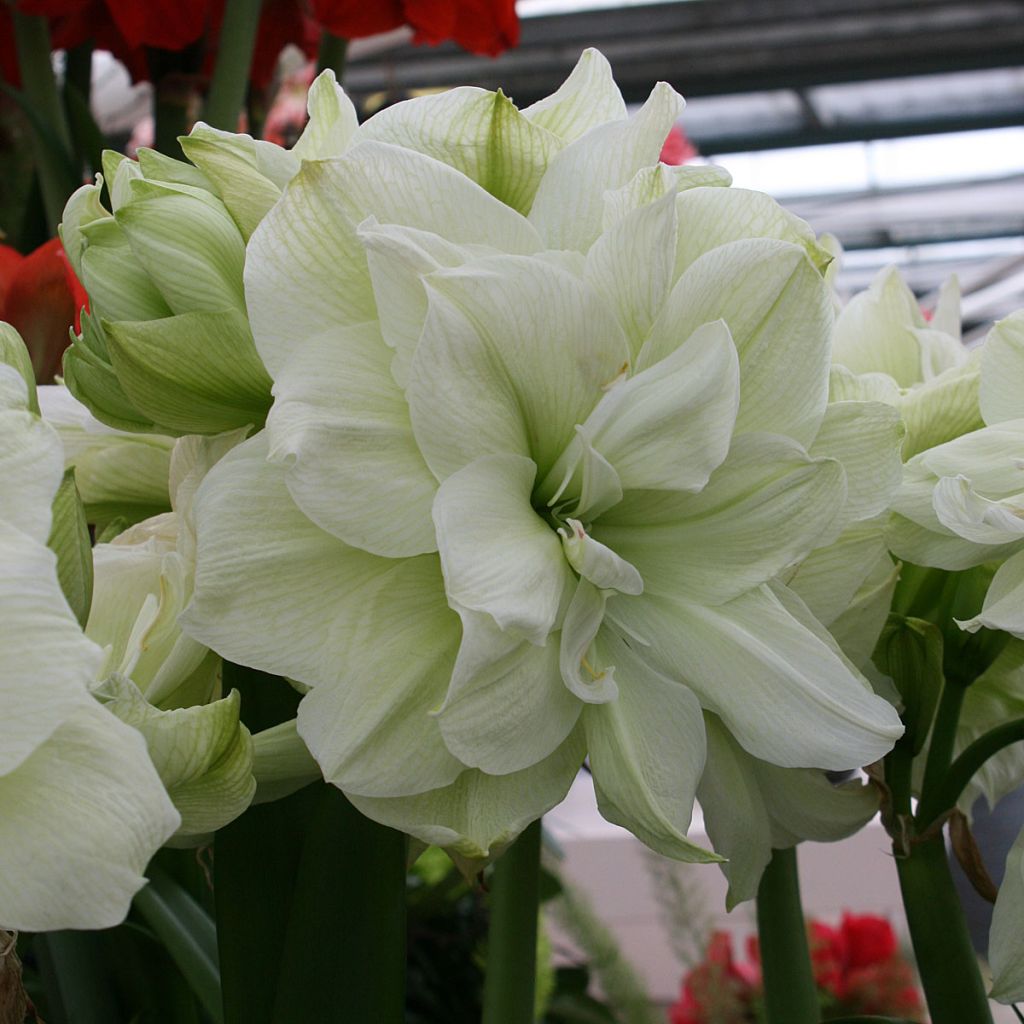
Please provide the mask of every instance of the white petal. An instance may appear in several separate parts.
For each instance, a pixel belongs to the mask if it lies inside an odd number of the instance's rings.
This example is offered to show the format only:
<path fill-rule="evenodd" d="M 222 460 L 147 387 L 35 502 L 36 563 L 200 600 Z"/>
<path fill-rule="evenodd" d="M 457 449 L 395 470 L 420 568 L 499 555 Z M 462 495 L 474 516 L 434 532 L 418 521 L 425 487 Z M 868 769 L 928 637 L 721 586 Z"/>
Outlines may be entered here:
<path fill-rule="evenodd" d="M 457 605 L 490 615 L 498 626 L 540 646 L 554 627 L 565 589 L 572 581 L 556 532 L 533 511 L 530 500 L 536 469 L 530 460 L 517 455 L 487 455 L 475 460 L 443 481 L 434 503 L 433 516 L 448 598 Z"/>
<path fill-rule="evenodd" d="M 406 399 L 390 373 L 391 354 L 374 323 L 338 329 L 309 340 L 294 352 L 275 383 L 275 402 L 267 422 L 271 460 L 284 464 L 287 486 L 297 505 L 316 523 L 350 545 L 381 555 L 400 557 L 437 550 L 429 511 L 438 485 L 414 442 Z"/>
<path fill-rule="evenodd" d="M 584 276 L 612 305 L 629 340 L 632 353 L 638 352 L 666 298 L 672 284 L 676 225 L 674 197 L 667 197 L 628 214 L 600 236 L 587 254 Z"/>
<path fill-rule="evenodd" d="M 686 838 L 698 781 L 704 768 L 706 745 L 702 712 L 698 700 L 687 687 L 656 672 L 635 656 L 628 644 L 609 630 L 603 630 L 599 642 L 601 656 L 617 664 L 622 685 L 617 700 L 585 707 L 583 718 L 599 810 L 605 818 L 626 828 L 658 853 L 685 861 L 708 862 L 719 858 Z"/>
<path fill-rule="evenodd" d="M 466 765 L 499 776 L 522 770 L 543 761 L 565 740 L 575 725 L 582 706 L 564 687 L 559 673 L 559 648 L 552 642 L 541 648 L 501 631 L 488 616 L 468 611 L 462 612 L 463 636 L 447 696 L 437 718 L 448 749 Z"/>
<path fill-rule="evenodd" d="M 698 165 L 670 166 L 660 162 L 652 166 L 641 168 L 629 182 L 619 188 L 605 192 L 603 222 L 606 231 L 629 213 L 670 194 L 675 195 L 689 189 L 704 187 L 727 187 L 732 183 L 731 175 L 723 168 L 712 165 Z"/>
<path fill-rule="evenodd" d="M 742 239 L 771 238 L 793 243 L 804 249 L 812 263 L 821 272 L 831 260 L 830 255 L 818 245 L 813 231 L 809 225 L 764 193 L 735 188 L 697 187 L 680 192 L 675 201 L 679 227 L 673 277 L 674 281 L 702 255 L 719 246 Z"/>
<path fill-rule="evenodd" d="M 643 578 L 646 592 L 695 598 L 708 603 L 720 603 L 764 582 L 806 554 L 829 535 L 845 494 L 843 469 L 834 460 L 811 458 L 795 443 L 774 435 L 748 434 L 737 439 L 730 453 L 701 492 L 693 494 L 671 491 L 628 491 L 621 503 L 603 514 L 591 529 L 593 535 L 635 566 Z"/>
<path fill-rule="evenodd" d="M 524 109 L 522 113 L 527 119 L 551 132 L 566 142 L 572 142 L 588 131 L 606 122 L 626 119 L 626 106 L 614 81 L 611 68 L 606 58 L 595 48 L 587 48 L 581 55 L 572 72 L 556 92 Z"/>
<path fill-rule="evenodd" d="M 989 425 L 1006 420 L 1024 418 L 1024 398 L 1022 394 L 1024 383 L 1024 311 L 1020 311 L 999 322 L 988 334 L 982 352 L 982 367 L 979 399 L 984 420 Z"/>
<path fill-rule="evenodd" d="M 60 440 L 53 428 L 25 408 L 0 408 L 0 519 L 15 527 L 34 540 L 45 543 L 51 528 L 51 505 L 63 476 L 63 455 Z M 11 368 L 9 374 L 21 379 Z"/>
<path fill-rule="evenodd" d="M 720 321 L 703 325 L 671 354 L 642 372 L 613 384 L 583 425 L 581 433 L 614 468 L 624 489 L 663 489 L 698 491 L 727 456 L 740 400 L 739 368 L 735 348 L 726 325 Z"/>
<path fill-rule="evenodd" d="M 904 435 L 899 413 L 890 406 L 877 402 L 833 402 L 828 405 L 819 433 L 809 449 L 810 455 L 838 458 L 846 474 L 847 494 L 842 516 L 844 522 L 864 521 L 886 510 L 892 496 L 902 481 L 901 445 Z"/>
<path fill-rule="evenodd" d="M 1001 630 L 1024 639 L 1024 551 L 1020 551 L 1001 565 L 993 578 L 985 597 L 982 611 L 975 617 L 966 621 L 957 621 L 961 628 L 973 633 L 982 627 Z"/>
<path fill-rule="evenodd" d="M 558 749 L 541 763 L 508 775 L 489 775 L 475 769 L 466 770 L 451 785 L 417 796 L 388 799 L 370 799 L 356 794 L 347 794 L 357 809 L 378 822 L 408 833 L 429 844 L 441 846 L 463 861 L 484 861 L 496 855 L 533 821 L 562 801 L 577 773 L 586 751 L 581 728 L 577 729 Z"/>
<path fill-rule="evenodd" d="M 615 379 L 629 360 L 625 337 L 597 294 L 583 282 L 542 259 L 498 256 L 458 270 L 438 272 L 430 277 L 430 309 L 414 359 L 407 393 L 416 440 L 434 474 L 443 479 L 480 454 L 515 453 L 532 458 L 543 478 L 602 395 L 602 387 Z"/>
<path fill-rule="evenodd" d="M 739 354 L 741 395 L 736 431 L 759 431 L 787 434 L 807 445 L 815 438 L 827 401 L 832 306 L 829 291 L 802 247 L 774 239 L 745 239 L 720 246 L 698 258 L 677 281 L 637 361 L 641 370 L 670 354 L 702 324 L 721 319 L 727 324 Z"/>
<path fill-rule="evenodd" d="M 435 234 L 401 226 L 379 224 L 372 218 L 359 225 L 358 236 L 364 245 L 378 310 L 381 333 L 385 341 L 395 352 L 390 368 L 397 382 L 404 387 L 408 383 L 410 364 L 427 316 L 428 298 L 423 278 L 436 270 L 460 266 L 481 255 L 480 247 L 458 246 Z M 487 249 L 485 254 L 494 255 L 493 250 Z"/>
<path fill-rule="evenodd" d="M 143 738 L 84 695 L 79 709 L 14 772 L 0 774 L 0 845 L 4 852 L 4 870 L 0 874 L 0 903 L 6 927 L 38 932 L 69 928 L 102 929 L 119 924 L 128 912 L 133 895 L 146 883 L 142 873 L 150 859 L 175 830 L 180 820 L 149 760 Z"/>
<path fill-rule="evenodd" d="M 11 772 L 26 760 L 86 700 L 89 686 L 95 681 L 104 657 L 102 651 L 84 636 L 60 589 L 56 573 L 56 558 L 48 548 L 4 520 L 0 520 L 0 598 L 0 701 L 0 775 Z"/>
<path fill-rule="evenodd" d="M 340 155 L 349 145 L 358 128 L 358 117 L 354 105 L 337 82 L 333 69 L 326 69 L 319 74 L 310 87 L 307 98 L 308 122 L 292 150 L 292 154 L 301 160 L 319 160 Z"/>
<path fill-rule="evenodd" d="M 559 647 L 559 667 L 565 687 L 581 700 L 589 704 L 598 704 L 614 701 L 620 692 L 614 677 L 615 670 L 613 665 L 603 663 L 596 653 L 593 645 L 604 618 L 606 604 L 609 596 L 585 579 L 580 579 L 563 621 Z"/>
<path fill-rule="evenodd" d="M 610 606 L 609 617 L 651 640 L 639 654 L 664 673 L 676 674 L 697 693 L 703 706 L 719 715 L 736 738 L 752 754 L 782 767 L 816 767 L 841 770 L 869 764 L 887 752 L 903 730 L 893 706 L 872 694 L 865 680 L 825 641 L 795 618 L 767 588 L 758 588 L 720 607 L 707 607 L 645 595 Z"/>
<path fill-rule="evenodd" d="M 354 792 L 381 795 L 416 792 L 449 783 L 462 767 L 447 750 L 429 712 L 441 702 L 454 661 L 459 635 L 458 617 L 447 607 L 437 556 L 390 560 L 350 548 L 309 521 L 291 501 L 280 468 L 266 462 L 266 438 L 261 434 L 230 451 L 209 473 L 197 493 L 195 507 L 198 553 L 194 601 L 180 619 L 183 629 L 233 661 L 287 676 L 314 688 L 300 704 L 299 730 L 328 778 Z"/>
<path fill-rule="evenodd" d="M 369 119 L 360 130 L 359 137 L 402 146 L 423 153 L 456 169 L 513 209 L 527 213 L 548 163 L 564 144 L 560 138 L 541 125 L 523 115 L 503 93 L 463 85 L 435 95 L 414 98 L 390 106 Z"/>
<path fill-rule="evenodd" d="M 641 167 L 656 162 L 664 140 L 682 107 L 682 99 L 667 83 L 659 83 L 639 112 L 626 121 L 614 121 L 594 128 L 569 145 L 552 160 L 537 192 L 530 214 L 530 220 L 539 230 L 548 248 L 586 251 L 601 232 L 605 191 L 625 185 Z"/>
<path fill-rule="evenodd" d="M 643 591 L 643 581 L 636 569 L 609 548 L 588 535 L 580 520 L 569 518 L 567 522 L 568 529 L 560 528 L 558 532 L 562 537 L 563 550 L 570 565 L 582 576 L 599 589 L 617 591 L 621 593 L 635 595 Z"/>
<path fill-rule="evenodd" d="M 989 938 L 989 957 L 992 969 L 993 983 L 991 997 L 999 1002 L 1008 1004 L 1024 999 L 1024 933 L 1019 926 L 1024 911 L 1024 830 L 1021 831 L 1007 855 L 1004 878 L 994 907 Z"/>
<path fill-rule="evenodd" d="M 955 477 L 944 477 L 936 483 L 932 498 L 936 516 L 941 524 L 958 535 L 976 544 L 994 546 L 1013 543 L 1024 540 L 1024 508 L 1019 501 L 1002 502 L 990 500 L 977 492 L 967 477 L 959 475 Z"/>

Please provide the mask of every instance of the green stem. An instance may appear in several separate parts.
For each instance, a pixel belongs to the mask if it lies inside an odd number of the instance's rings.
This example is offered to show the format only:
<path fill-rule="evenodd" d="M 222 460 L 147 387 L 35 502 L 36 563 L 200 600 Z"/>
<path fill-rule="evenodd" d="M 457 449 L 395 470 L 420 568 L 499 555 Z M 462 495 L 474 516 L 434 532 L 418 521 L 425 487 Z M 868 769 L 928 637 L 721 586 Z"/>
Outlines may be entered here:
<path fill-rule="evenodd" d="M 816 1024 L 820 1019 L 820 1007 L 810 957 L 806 927 L 800 896 L 796 848 L 775 849 L 759 885 L 756 903 L 760 952 L 764 982 L 766 1019 L 769 1024 Z"/>
<path fill-rule="evenodd" d="M 70 133 L 52 69 L 49 31 L 45 17 L 25 15 L 10 7 L 23 92 L 29 108 L 35 115 L 32 134 L 35 162 L 41 185 L 47 220 L 52 232 L 61 219 L 65 203 L 71 191 L 78 184 L 71 161 L 72 147 Z"/>
<path fill-rule="evenodd" d="M 66 51 L 65 84 L 75 88 L 87 105 L 90 101 L 91 91 L 93 46 L 93 41 L 89 40 Z"/>
<path fill-rule="evenodd" d="M 405 1017 L 406 918 L 405 910 L 406 844 L 404 834 L 380 825 L 359 813 L 336 787 L 318 783 L 319 801 L 306 836 L 283 953 L 273 1021 L 315 1021 L 321 1024 L 344 1024 L 357 1021 L 378 1024 L 403 1024 Z"/>
<path fill-rule="evenodd" d="M 249 78 L 259 21 L 262 0 L 227 0 L 221 27 L 217 58 L 204 112 L 205 120 L 214 127 L 236 132 L 239 114 L 242 110 Z"/>
<path fill-rule="evenodd" d="M 317 68 L 318 73 L 329 68 L 333 70 L 337 81 L 341 83 L 345 68 L 348 45 L 348 40 L 325 30 L 321 36 L 318 53 Z"/>
<path fill-rule="evenodd" d="M 885 758 L 885 781 L 891 792 L 893 815 L 909 817 L 913 811 L 911 805 L 913 754 L 910 745 L 900 740 Z"/>
<path fill-rule="evenodd" d="M 541 836 L 540 819 L 530 825 L 496 862 L 490 884 L 490 923 L 482 1024 L 534 1024 L 536 948 L 538 921 Z"/>
<path fill-rule="evenodd" d="M 966 689 L 948 677 L 944 684 L 934 721 L 921 789 L 922 804 L 930 801 L 931 794 L 941 787 L 952 760 L 960 714 Z M 925 820 L 918 814 L 918 822 Z"/>
<path fill-rule="evenodd" d="M 954 760 L 941 784 L 937 786 L 921 800 L 917 816 L 920 828 L 924 829 L 942 813 L 954 807 L 967 785 L 987 760 L 1009 745 L 1024 740 L 1024 717 L 1004 724 L 986 733 L 973 742 Z"/>
<path fill-rule="evenodd" d="M 896 861 L 905 910 L 919 970 L 933 1024 L 991 1024 L 988 1002 L 963 913 L 950 871 L 943 836 L 939 834 L 925 841 L 914 843 L 906 856 L 897 855 Z"/>

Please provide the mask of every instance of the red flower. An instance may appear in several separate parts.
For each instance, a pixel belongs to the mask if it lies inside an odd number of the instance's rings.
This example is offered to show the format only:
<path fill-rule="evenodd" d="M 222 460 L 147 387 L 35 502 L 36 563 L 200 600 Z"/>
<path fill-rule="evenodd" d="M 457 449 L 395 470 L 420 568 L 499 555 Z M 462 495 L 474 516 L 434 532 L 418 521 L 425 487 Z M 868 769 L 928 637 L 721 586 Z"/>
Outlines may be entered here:
<path fill-rule="evenodd" d="M 59 239 L 54 238 L 27 256 L 23 256 L 10 247 L 0 245 L 0 319 L 8 321 L 17 329 L 28 347 L 37 382 L 49 384 L 60 370 L 62 356 L 70 341 L 69 330 L 73 324 L 79 330 L 79 317 L 82 306 L 89 306 L 86 293 L 72 270 Z"/>
<path fill-rule="evenodd" d="M 660 162 L 670 165 L 681 165 L 691 160 L 699 155 L 698 150 L 689 139 L 681 126 L 677 123 L 672 126 L 664 143 L 659 158 Z"/>
<path fill-rule="evenodd" d="M 350 39 L 376 34 L 408 24 L 415 30 L 414 42 L 435 45 L 449 39 L 472 53 L 494 56 L 508 48 L 517 45 L 519 40 L 519 24 L 515 12 L 514 0 L 384 0 L 370 5 L 363 0 L 310 0 L 313 17 L 326 29 L 338 36 Z"/>
<path fill-rule="evenodd" d="M 705 961 L 689 972 L 684 979 L 679 1000 L 669 1008 L 670 1024 L 706 1024 L 710 1021 L 735 1022 L 739 1024 L 753 1019 L 752 1005 L 760 973 L 749 964 L 740 965 L 733 960 L 731 937 L 727 932 L 714 932 L 711 938 Z"/>
<path fill-rule="evenodd" d="M 846 946 L 848 967 L 854 969 L 881 962 L 893 956 L 897 950 L 897 941 L 894 931 L 886 919 L 873 915 L 856 915 L 844 913 L 840 927 Z"/>

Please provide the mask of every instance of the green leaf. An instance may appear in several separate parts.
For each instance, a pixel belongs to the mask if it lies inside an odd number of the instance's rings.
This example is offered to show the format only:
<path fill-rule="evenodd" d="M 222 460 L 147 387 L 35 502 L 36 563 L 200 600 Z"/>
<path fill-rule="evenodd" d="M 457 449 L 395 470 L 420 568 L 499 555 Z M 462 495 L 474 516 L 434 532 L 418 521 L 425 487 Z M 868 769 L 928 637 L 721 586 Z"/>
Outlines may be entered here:
<path fill-rule="evenodd" d="M 134 902 L 135 908 L 160 939 L 173 960 L 185 976 L 204 1008 L 216 1024 L 222 1024 L 224 1018 L 221 1007 L 220 975 L 214 945 L 213 927 L 205 913 L 183 889 L 166 876 L 157 875 L 157 879 L 152 881 L 136 895 Z"/>
<path fill-rule="evenodd" d="M 88 618 L 93 590 L 93 565 L 91 543 L 84 507 L 75 482 L 75 471 L 73 467 L 65 472 L 52 505 L 52 524 L 47 546 L 57 555 L 57 576 L 62 590 L 80 625 L 84 628 Z"/>
<path fill-rule="evenodd" d="M 891 614 L 875 649 L 873 660 L 879 670 L 892 678 L 904 704 L 902 718 L 906 726 L 905 742 L 909 743 L 914 756 L 921 751 L 929 732 L 943 684 L 943 639 L 940 629 L 928 621 Z"/>

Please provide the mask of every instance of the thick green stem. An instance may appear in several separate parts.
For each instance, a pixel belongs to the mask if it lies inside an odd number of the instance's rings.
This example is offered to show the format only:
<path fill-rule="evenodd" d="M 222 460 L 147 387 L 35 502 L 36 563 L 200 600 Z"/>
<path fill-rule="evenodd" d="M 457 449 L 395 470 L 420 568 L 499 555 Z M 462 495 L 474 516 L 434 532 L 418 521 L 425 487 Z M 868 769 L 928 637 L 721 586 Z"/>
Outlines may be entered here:
<path fill-rule="evenodd" d="M 153 148 L 166 155 L 181 159 L 181 151 L 178 137 L 188 132 L 189 126 L 188 95 L 182 79 L 175 74 L 161 80 L 155 87 L 154 112 L 154 139 Z"/>
<path fill-rule="evenodd" d="M 31 115 L 34 154 L 49 228 L 54 232 L 61 219 L 65 203 L 71 191 L 78 185 L 71 159 L 72 150 L 71 137 L 51 64 L 49 31 L 45 17 L 21 14 L 14 6 L 10 10 L 13 21 L 15 42 L 27 111 Z"/>
<path fill-rule="evenodd" d="M 318 783 L 321 791 L 317 808 L 307 832 L 285 944 L 273 1021 L 315 1021 L 319 1024 L 346 1024 L 357 1021 L 378 1024 L 403 1024 L 405 1017 L 406 919 L 405 894 L 407 844 L 403 834 L 363 817 L 335 787 Z"/>
<path fill-rule="evenodd" d="M 810 957 L 806 928 L 800 895 L 796 851 L 794 847 L 786 850 L 775 849 L 760 882 L 756 899 L 758 932 L 765 993 L 765 1011 L 768 1024 L 816 1024 L 820 1019 L 820 1007 Z"/>
<path fill-rule="evenodd" d="M 534 1024 L 536 947 L 538 925 L 541 831 L 539 820 L 531 824 L 495 864 L 490 884 L 490 923 L 482 1024 Z"/>
<path fill-rule="evenodd" d="M 205 120 L 214 127 L 232 131 L 237 131 L 238 118 L 243 106 L 248 82 L 259 21 L 262 0 L 227 0 L 220 35 L 217 58 L 204 112 Z"/>
<path fill-rule="evenodd" d="M 901 856 L 897 850 L 896 861 L 905 910 L 919 970 L 933 1024 L 992 1024 L 988 1002 L 962 910 L 950 871 L 942 834 L 912 844 L 907 855 Z"/>
<path fill-rule="evenodd" d="M 348 40 L 325 30 L 321 36 L 318 53 L 317 69 L 318 73 L 329 68 L 333 70 L 337 80 L 340 84 L 343 77 L 346 61 L 348 45 Z"/>
<path fill-rule="evenodd" d="M 940 815 L 954 806 L 970 781 L 987 760 L 1009 745 L 1024 740 L 1024 717 L 1004 724 L 981 736 L 971 744 L 954 760 L 941 784 L 920 801 L 918 813 L 918 820 L 922 829 L 926 827 Z"/>

